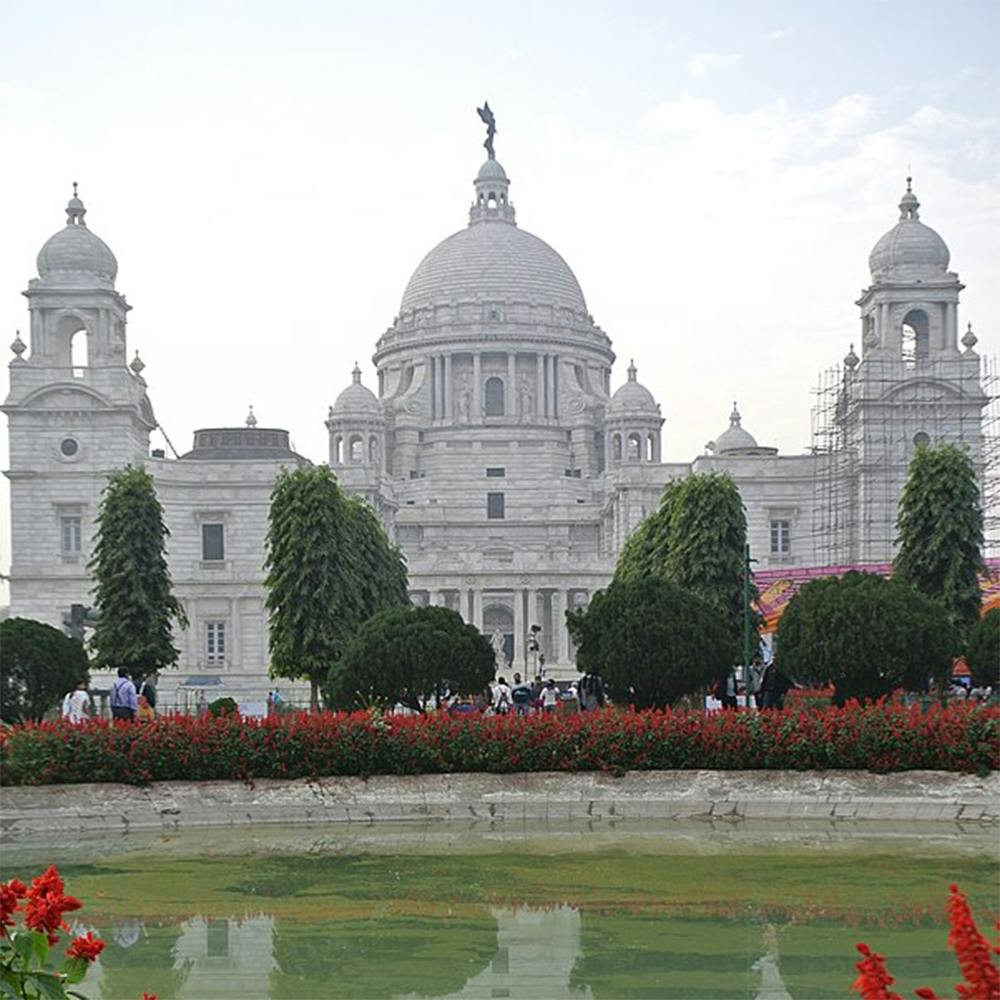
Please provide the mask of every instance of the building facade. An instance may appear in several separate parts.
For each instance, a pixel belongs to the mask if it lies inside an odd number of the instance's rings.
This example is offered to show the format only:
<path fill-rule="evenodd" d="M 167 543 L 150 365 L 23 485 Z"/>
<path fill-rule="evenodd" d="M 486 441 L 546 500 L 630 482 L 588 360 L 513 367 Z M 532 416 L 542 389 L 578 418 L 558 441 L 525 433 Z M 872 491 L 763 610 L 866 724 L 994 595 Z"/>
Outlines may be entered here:
<path fill-rule="evenodd" d="M 552 247 L 518 226 L 507 173 L 492 155 L 475 176 L 468 225 L 436 245 L 419 264 L 403 294 L 400 311 L 374 345 L 375 391 L 365 385 L 360 367 L 328 411 L 329 463 L 346 489 L 367 497 L 407 556 L 413 601 L 448 606 L 488 634 L 501 630 L 514 668 L 536 669 L 529 633 L 556 676 L 573 673 L 574 652 L 563 616 L 608 583 L 621 545 L 646 514 L 655 509 L 665 482 L 694 472 L 725 471 L 735 478 L 747 508 L 750 544 L 761 568 L 890 560 L 896 504 L 913 450 L 922 441 L 960 441 L 982 467 L 984 393 L 972 329 L 959 340 L 958 303 L 961 287 L 943 239 L 919 219 L 919 205 L 908 181 L 896 224 L 878 241 L 870 256 L 871 283 L 859 301 L 862 329 L 830 383 L 811 452 L 789 456 L 757 443 L 734 406 L 727 425 L 694 461 L 664 462 L 662 411 L 630 362 L 624 382 L 612 392 L 615 357 L 609 336 L 594 322 L 573 271 Z M 115 288 L 117 260 L 85 222 L 86 210 L 74 191 L 65 226 L 43 245 L 29 289 L 30 345 L 15 339 L 8 397 L 12 534 L 11 613 L 59 624 L 70 603 L 89 603 L 86 564 L 101 490 L 108 470 L 141 461 L 153 473 L 171 535 L 169 567 L 192 626 L 179 636 L 182 674 L 217 673 L 236 691 L 266 685 L 267 641 L 262 568 L 269 496 L 278 470 L 308 461 L 291 450 L 287 430 L 258 428 L 251 412 L 244 426 L 198 430 L 191 450 L 174 458 L 149 448 L 157 424 L 137 354 L 129 363 L 126 347 L 127 301 Z"/>

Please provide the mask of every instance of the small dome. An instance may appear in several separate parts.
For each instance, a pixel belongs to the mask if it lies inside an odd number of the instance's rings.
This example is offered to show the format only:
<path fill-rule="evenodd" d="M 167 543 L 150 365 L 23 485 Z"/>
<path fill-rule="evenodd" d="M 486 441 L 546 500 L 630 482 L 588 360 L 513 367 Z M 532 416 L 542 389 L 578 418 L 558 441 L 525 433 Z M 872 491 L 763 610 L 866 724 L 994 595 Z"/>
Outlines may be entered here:
<path fill-rule="evenodd" d="M 103 284 L 113 284 L 117 274 L 117 260 L 108 246 L 88 228 L 84 220 L 86 209 L 77 195 L 74 183 L 74 193 L 67 206 L 67 225 L 47 240 L 38 254 L 37 265 L 39 276 L 46 281 L 76 285 L 83 281 L 96 279 Z"/>
<path fill-rule="evenodd" d="M 496 159 L 487 159 L 480 168 L 477 174 L 476 181 L 501 181 L 509 183 L 509 180 L 501 164 Z"/>
<path fill-rule="evenodd" d="M 739 453 L 752 450 L 757 451 L 759 447 L 754 437 L 741 426 L 741 417 L 735 401 L 730 417 L 730 426 L 715 440 L 715 455 Z"/>
<path fill-rule="evenodd" d="M 609 415 L 630 414 L 643 414 L 659 416 L 659 407 L 650 391 L 636 380 L 637 370 L 632 361 L 628 369 L 628 380 L 616 390 L 611 399 L 609 410 Z"/>
<path fill-rule="evenodd" d="M 361 371 L 357 363 L 352 372 L 353 382 L 339 394 L 332 409 L 331 415 L 366 414 L 381 415 L 381 407 L 375 394 L 361 383 Z"/>
<path fill-rule="evenodd" d="M 950 260 L 950 252 L 942 237 L 935 231 L 919 221 L 919 201 L 913 192 L 911 178 L 907 178 L 907 189 L 899 204 L 900 216 L 898 223 L 878 240 L 869 257 L 869 266 L 873 280 L 884 279 L 909 280 L 921 278 L 940 278 L 946 273 Z"/>

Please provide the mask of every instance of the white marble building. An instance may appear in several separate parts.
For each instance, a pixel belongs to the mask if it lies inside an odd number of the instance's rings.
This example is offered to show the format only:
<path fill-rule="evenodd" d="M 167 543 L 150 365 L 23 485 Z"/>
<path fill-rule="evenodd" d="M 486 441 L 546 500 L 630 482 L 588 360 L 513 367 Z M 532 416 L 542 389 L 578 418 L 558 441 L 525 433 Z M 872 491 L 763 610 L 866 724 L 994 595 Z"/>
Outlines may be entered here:
<path fill-rule="evenodd" d="M 562 614 L 608 582 L 621 544 L 646 513 L 654 509 L 665 481 L 694 471 L 725 470 L 735 477 L 747 506 L 752 550 L 761 568 L 891 559 L 895 504 L 916 441 L 961 440 L 982 464 L 984 395 L 971 329 L 958 341 L 959 284 L 942 237 L 919 220 L 917 199 L 907 184 L 896 222 L 870 254 L 871 283 L 860 298 L 861 330 L 828 389 L 829 408 L 812 453 L 787 456 L 757 443 L 734 408 L 727 426 L 694 461 L 663 462 L 662 411 L 630 363 L 625 381 L 612 393 L 614 356 L 609 336 L 594 322 L 573 271 L 555 250 L 517 225 L 506 171 L 491 157 L 475 179 L 468 225 L 441 242 L 421 261 L 404 291 L 400 311 L 374 346 L 377 394 L 365 386 L 360 368 L 328 412 L 329 462 L 347 489 L 367 496 L 407 554 L 413 600 L 448 605 L 488 633 L 506 633 L 516 667 L 532 669 L 524 637 L 538 624 L 541 649 L 557 676 L 572 673 L 573 652 Z M 172 535 L 169 565 L 192 626 L 180 636 L 182 674 L 221 674 L 232 688 L 264 687 L 267 662 L 262 563 L 269 494 L 279 468 L 307 461 L 291 451 L 286 430 L 258 428 L 251 414 L 245 427 L 198 430 L 192 450 L 173 459 L 149 448 L 156 422 L 138 356 L 127 361 L 125 297 L 115 289 L 116 257 L 86 224 L 84 204 L 74 195 L 67 207 L 67 224 L 42 246 L 29 288 L 30 346 L 16 338 L 5 411 L 9 420 L 12 536 L 11 613 L 59 624 L 70 603 L 89 603 L 87 561 L 100 493 L 107 470 L 140 460 L 153 472 Z"/>

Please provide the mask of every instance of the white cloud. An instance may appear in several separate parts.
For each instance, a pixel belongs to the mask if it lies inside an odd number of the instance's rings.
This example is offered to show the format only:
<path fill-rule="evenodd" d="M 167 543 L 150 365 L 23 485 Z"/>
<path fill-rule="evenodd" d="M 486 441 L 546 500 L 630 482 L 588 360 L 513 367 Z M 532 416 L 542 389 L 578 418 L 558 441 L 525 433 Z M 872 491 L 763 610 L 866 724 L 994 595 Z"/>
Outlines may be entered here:
<path fill-rule="evenodd" d="M 794 34 L 794 29 L 787 27 L 782 27 L 769 32 L 764 35 L 765 40 L 772 41 L 776 41 L 783 40 L 790 37 Z"/>
<path fill-rule="evenodd" d="M 739 61 L 739 56 L 734 54 L 727 54 L 711 52 L 698 52 L 689 60 L 688 67 L 691 76 L 697 79 L 705 79 L 715 70 L 733 66 Z"/>

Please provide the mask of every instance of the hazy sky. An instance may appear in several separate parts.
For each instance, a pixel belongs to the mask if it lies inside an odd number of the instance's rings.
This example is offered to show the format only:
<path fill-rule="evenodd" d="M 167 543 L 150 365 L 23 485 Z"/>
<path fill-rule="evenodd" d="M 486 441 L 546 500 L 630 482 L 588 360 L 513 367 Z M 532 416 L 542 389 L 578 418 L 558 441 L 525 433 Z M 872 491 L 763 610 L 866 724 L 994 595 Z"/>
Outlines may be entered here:
<path fill-rule="evenodd" d="M 757 2 L 751 3 L 300 3 L 65 3 L 0 0 L 0 324 L 5 344 L 28 325 L 23 291 L 42 242 L 62 225 L 71 182 L 78 180 L 90 223 L 119 259 L 118 287 L 130 301 L 129 348 L 141 353 L 156 415 L 179 451 L 188 450 L 195 427 L 241 424 L 251 402 L 262 425 L 289 428 L 297 450 L 320 462 L 328 456 L 324 418 L 357 358 L 373 388 L 373 343 L 395 316 L 407 278 L 433 244 L 465 225 L 484 134 L 474 108 L 487 97 L 498 118 L 497 155 L 510 175 L 519 224 L 552 244 L 576 272 L 592 314 L 614 341 L 617 386 L 631 357 L 663 408 L 665 459 L 689 460 L 725 427 L 733 398 L 759 442 L 796 452 L 809 446 L 811 391 L 821 370 L 840 361 L 860 329 L 854 301 L 868 280 L 867 255 L 878 237 L 894 224 L 909 163 L 925 221 L 943 235 L 965 285 L 959 323 L 974 322 L 982 353 L 997 353 L 1000 312 L 1000 82 L 995 55 L 1000 3 Z M 1 495 L 0 570 L 8 563 L 8 502 Z"/>

